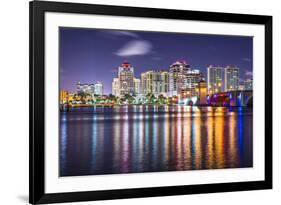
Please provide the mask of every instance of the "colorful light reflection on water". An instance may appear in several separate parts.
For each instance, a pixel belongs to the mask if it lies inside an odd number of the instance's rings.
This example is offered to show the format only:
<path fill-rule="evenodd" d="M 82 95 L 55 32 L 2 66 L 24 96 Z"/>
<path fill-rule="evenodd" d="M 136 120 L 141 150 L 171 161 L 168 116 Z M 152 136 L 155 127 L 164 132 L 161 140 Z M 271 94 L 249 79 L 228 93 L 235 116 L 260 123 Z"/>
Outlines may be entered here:
<path fill-rule="evenodd" d="M 130 173 L 165 171 L 194 170 L 207 169 L 252 167 L 253 162 L 252 155 L 253 145 L 252 140 L 252 125 L 253 119 L 252 110 L 248 108 L 233 109 L 231 112 L 226 108 L 202 107 L 176 106 L 125 106 L 121 107 L 79 107 L 71 108 L 69 112 L 60 112 L 60 176 L 71 176 L 105 174 Z"/>

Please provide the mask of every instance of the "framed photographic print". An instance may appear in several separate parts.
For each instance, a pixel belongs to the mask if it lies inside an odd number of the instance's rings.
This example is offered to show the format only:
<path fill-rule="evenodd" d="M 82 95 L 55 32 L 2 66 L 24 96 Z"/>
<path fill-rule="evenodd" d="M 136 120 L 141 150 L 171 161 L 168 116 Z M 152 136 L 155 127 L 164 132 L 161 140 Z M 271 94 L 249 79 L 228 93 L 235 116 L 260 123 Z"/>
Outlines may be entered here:
<path fill-rule="evenodd" d="M 30 203 L 34 204 L 174 195 L 265 189 L 272 189 L 272 17 L 268 16 L 144 8 L 51 2 L 32 1 L 30 5 Z"/>

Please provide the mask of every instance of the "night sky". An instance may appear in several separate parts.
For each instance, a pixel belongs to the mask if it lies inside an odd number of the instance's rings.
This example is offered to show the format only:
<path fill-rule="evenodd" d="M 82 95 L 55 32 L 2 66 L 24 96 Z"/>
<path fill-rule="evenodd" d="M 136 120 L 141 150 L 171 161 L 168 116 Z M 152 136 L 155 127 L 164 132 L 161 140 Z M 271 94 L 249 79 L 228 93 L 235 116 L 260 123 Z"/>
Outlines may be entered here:
<path fill-rule="evenodd" d="M 192 68 L 201 70 L 206 78 L 206 74 L 207 66 L 211 64 L 223 66 L 230 65 L 237 65 L 240 69 L 240 78 L 245 79 L 251 77 L 252 73 L 252 60 L 253 50 L 252 37 L 215 35 L 187 34 L 159 32 L 125 31 L 96 29 L 67 28 L 61 27 L 59 31 L 60 39 L 60 88 L 72 92 L 76 92 L 76 82 L 87 83 L 94 83 L 97 81 L 102 81 L 104 85 L 104 94 L 111 94 L 111 86 L 112 78 L 117 76 L 118 66 L 126 60 L 132 64 L 135 69 L 135 77 L 140 78 L 141 73 L 148 70 L 157 70 L 161 69 L 168 70 L 169 66 L 177 60 L 185 60 Z"/>

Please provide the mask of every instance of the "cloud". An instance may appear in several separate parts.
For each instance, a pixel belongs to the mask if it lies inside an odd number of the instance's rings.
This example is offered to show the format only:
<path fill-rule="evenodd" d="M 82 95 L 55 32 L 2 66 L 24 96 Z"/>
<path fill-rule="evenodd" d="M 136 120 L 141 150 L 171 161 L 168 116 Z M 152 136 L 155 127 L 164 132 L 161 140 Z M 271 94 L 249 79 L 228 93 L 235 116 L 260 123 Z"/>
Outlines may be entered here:
<path fill-rule="evenodd" d="M 249 77 L 253 76 L 253 72 L 251 71 L 247 71 L 246 70 L 245 75 Z"/>
<path fill-rule="evenodd" d="M 132 40 L 127 43 L 122 47 L 115 53 L 118 56 L 124 57 L 140 55 L 145 55 L 151 52 L 152 46 L 150 42 L 145 40 Z"/>

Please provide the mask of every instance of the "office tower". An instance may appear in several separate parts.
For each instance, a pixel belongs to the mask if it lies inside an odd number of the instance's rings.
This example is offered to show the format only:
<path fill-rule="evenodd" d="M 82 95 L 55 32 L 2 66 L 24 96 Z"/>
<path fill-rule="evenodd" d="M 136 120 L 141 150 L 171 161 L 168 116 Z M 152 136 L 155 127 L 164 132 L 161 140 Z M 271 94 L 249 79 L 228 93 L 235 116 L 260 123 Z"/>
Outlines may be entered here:
<path fill-rule="evenodd" d="M 171 65 L 169 71 L 169 95 L 172 96 L 176 96 L 180 95 L 182 89 L 184 89 L 186 84 L 186 75 L 189 70 L 190 70 L 190 66 L 184 61 L 177 61 Z"/>
<path fill-rule="evenodd" d="M 136 78 L 134 78 L 134 94 L 137 95 L 141 94 L 140 81 L 140 79 Z"/>
<path fill-rule="evenodd" d="M 238 90 L 239 88 L 239 69 L 240 68 L 236 67 L 227 66 L 225 69 L 225 91 L 229 91 Z"/>
<path fill-rule="evenodd" d="M 119 88 L 119 78 L 113 78 L 112 85 L 112 95 L 119 96 L 120 95 Z"/>
<path fill-rule="evenodd" d="M 77 84 L 77 93 L 78 95 L 87 94 L 91 95 L 94 94 L 95 90 L 95 85 L 93 84 L 83 83 L 83 84 L 79 82 Z"/>
<path fill-rule="evenodd" d="M 208 89 L 208 94 L 211 95 L 215 93 L 222 92 L 223 92 L 223 67 L 210 65 L 207 69 L 207 73 Z"/>
<path fill-rule="evenodd" d="M 198 87 L 199 83 L 203 78 L 202 73 L 198 70 L 193 70 L 191 69 L 187 71 L 186 76 L 186 80 L 185 78 L 183 89 L 188 91 L 191 97 L 192 96 L 197 96 L 196 88 Z"/>
<path fill-rule="evenodd" d="M 134 94 L 134 69 L 129 62 L 125 62 L 124 63 L 120 65 L 118 69 L 119 87 L 119 91 L 121 96 L 123 96 L 127 94 L 132 95 Z"/>
<path fill-rule="evenodd" d="M 125 62 L 121 64 L 118 69 L 118 77 L 113 78 L 112 85 L 112 94 L 116 96 L 124 96 L 127 94 L 132 95 L 136 95 L 140 94 L 141 89 L 140 86 L 140 79 L 134 77 L 134 70 L 133 66 L 129 63 L 127 62 Z"/>
<path fill-rule="evenodd" d="M 141 82 L 142 94 L 146 95 L 148 94 L 152 94 L 156 96 L 163 95 L 163 96 L 167 96 L 169 91 L 169 75 L 167 71 L 161 71 L 163 70 L 157 71 L 151 70 L 141 74 Z"/>
<path fill-rule="evenodd" d="M 97 95 L 103 95 L 103 85 L 100 81 L 96 81 L 98 82 L 94 84 L 94 94 Z"/>
<path fill-rule="evenodd" d="M 253 80 L 252 79 L 248 79 L 244 81 L 244 90 L 253 90 Z"/>

